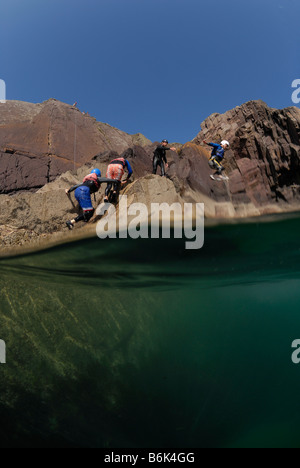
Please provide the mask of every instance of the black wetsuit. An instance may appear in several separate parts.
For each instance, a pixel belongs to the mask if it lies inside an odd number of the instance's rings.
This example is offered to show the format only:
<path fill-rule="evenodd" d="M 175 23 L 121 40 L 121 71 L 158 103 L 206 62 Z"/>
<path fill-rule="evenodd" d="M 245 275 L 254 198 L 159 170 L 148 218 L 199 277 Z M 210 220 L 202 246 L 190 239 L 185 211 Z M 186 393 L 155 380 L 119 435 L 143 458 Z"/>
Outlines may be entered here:
<path fill-rule="evenodd" d="M 76 185 L 69 189 L 69 193 L 71 193 L 80 187 L 84 187 L 84 186 L 89 188 L 91 194 L 97 193 L 99 189 L 102 182 L 102 181 L 98 176 L 97 181 L 98 182 L 91 180 L 87 180 L 85 181 L 81 184 Z"/>
<path fill-rule="evenodd" d="M 167 164 L 166 150 L 167 151 L 171 150 L 172 149 L 161 145 L 159 145 L 156 149 L 154 153 L 153 164 L 153 174 L 157 173 L 158 166 L 162 167 L 161 168 L 161 174 L 163 178 L 165 175 L 165 164 Z"/>

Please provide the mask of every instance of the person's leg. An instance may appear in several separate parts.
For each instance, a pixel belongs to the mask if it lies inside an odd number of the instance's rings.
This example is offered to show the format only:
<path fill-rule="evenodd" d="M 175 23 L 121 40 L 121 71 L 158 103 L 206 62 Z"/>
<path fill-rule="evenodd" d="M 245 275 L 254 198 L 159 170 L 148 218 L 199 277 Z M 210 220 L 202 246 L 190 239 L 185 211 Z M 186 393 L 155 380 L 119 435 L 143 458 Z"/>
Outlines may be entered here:
<path fill-rule="evenodd" d="M 81 209 L 82 209 L 83 213 L 77 217 L 71 220 L 66 223 L 69 229 L 73 229 L 74 225 L 79 222 L 82 221 L 88 222 L 94 214 L 94 209 L 92 203 L 90 190 L 87 186 L 83 186 L 76 189 L 75 193 L 75 197 L 78 202 Z"/>
<path fill-rule="evenodd" d="M 79 223 L 77 222 L 83 221 L 87 223 L 93 216 L 94 212 L 94 208 L 93 210 L 83 211 L 83 213 L 74 219 L 74 223 Z"/>
<path fill-rule="evenodd" d="M 117 165 L 119 166 L 116 166 L 115 176 L 114 179 L 115 179 L 113 195 L 113 203 L 116 203 L 118 200 L 119 193 L 121 185 L 121 182 L 124 175 L 124 169 L 122 165 Z"/>
<path fill-rule="evenodd" d="M 157 157 L 154 157 L 153 162 L 153 174 L 155 175 L 157 174 L 157 170 L 159 161 Z"/>
<path fill-rule="evenodd" d="M 165 165 L 163 159 L 160 164 L 161 168 L 161 176 L 164 177 L 165 177 L 166 174 L 165 169 Z"/>
<path fill-rule="evenodd" d="M 88 223 L 93 216 L 95 211 L 94 209 L 90 210 L 85 210 L 83 214 L 84 218 L 84 222 L 87 223 Z"/>
<path fill-rule="evenodd" d="M 105 197 L 104 202 L 107 203 L 109 198 L 110 193 L 112 189 L 113 185 L 114 184 L 111 183 L 107 184 L 107 187 L 105 191 Z"/>
<path fill-rule="evenodd" d="M 220 173 L 220 168 L 222 167 L 218 160 L 216 156 L 213 156 L 209 161 L 209 166 L 213 169 L 215 169 L 215 175 L 219 175 Z"/>
<path fill-rule="evenodd" d="M 212 157 L 209 161 L 209 165 L 212 169 L 215 168 L 214 157 Z"/>
<path fill-rule="evenodd" d="M 120 183 L 121 182 L 117 181 L 114 183 L 114 194 L 115 194 L 117 195 L 119 191 Z"/>
<path fill-rule="evenodd" d="M 112 165 L 109 165 L 107 170 L 106 177 L 108 179 L 112 179 L 113 181 L 116 177 L 115 178 L 115 173 L 116 165 L 110 164 Z M 114 184 L 110 183 L 106 185 L 108 186 L 107 187 L 105 191 L 105 197 L 104 202 L 107 203 L 108 203 L 108 201 L 113 185 Z"/>
<path fill-rule="evenodd" d="M 113 185 L 112 183 L 112 194 L 109 200 L 111 204 L 112 204 L 116 203 L 117 199 L 117 191 L 118 183 L 114 183 Z"/>
<path fill-rule="evenodd" d="M 83 211 L 83 213 L 72 220 L 71 220 L 66 223 L 69 229 L 71 230 L 75 227 L 73 226 L 79 222 L 83 221 L 86 223 L 88 223 L 91 218 L 93 217 L 94 213 L 95 210 L 93 209 L 91 210 L 89 210 Z"/>
<path fill-rule="evenodd" d="M 220 158 L 215 158 L 216 170 L 218 175 L 222 175 L 222 170 L 223 172 L 224 168 L 221 163 L 222 159 Z"/>

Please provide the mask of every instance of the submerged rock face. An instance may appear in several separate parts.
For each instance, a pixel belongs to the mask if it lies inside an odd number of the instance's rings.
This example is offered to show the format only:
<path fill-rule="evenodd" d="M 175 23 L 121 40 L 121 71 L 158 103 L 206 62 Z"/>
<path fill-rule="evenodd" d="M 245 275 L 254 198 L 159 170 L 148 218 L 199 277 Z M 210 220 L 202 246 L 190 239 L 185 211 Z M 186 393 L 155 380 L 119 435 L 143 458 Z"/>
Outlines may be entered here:
<path fill-rule="evenodd" d="M 33 104 L 15 101 L 8 101 L 4 104 L 0 104 L 0 174 L 1 182 L 0 193 L 4 194 L 27 190 L 37 190 L 53 180 L 66 171 L 72 169 L 77 169 L 97 154 L 101 152 L 114 150 L 119 154 L 135 144 L 150 144 L 149 140 L 139 134 L 132 136 L 125 133 L 106 124 L 98 122 L 87 114 L 84 114 L 77 108 L 52 99 L 40 104 Z"/>

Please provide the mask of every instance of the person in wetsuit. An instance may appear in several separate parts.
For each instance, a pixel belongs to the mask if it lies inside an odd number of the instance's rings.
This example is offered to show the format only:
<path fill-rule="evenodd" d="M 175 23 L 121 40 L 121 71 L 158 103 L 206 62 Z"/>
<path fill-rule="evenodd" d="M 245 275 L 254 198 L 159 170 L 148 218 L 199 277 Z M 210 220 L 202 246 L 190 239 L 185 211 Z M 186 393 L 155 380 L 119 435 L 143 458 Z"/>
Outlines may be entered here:
<path fill-rule="evenodd" d="M 209 163 L 210 167 L 216 169 L 215 175 L 223 176 L 222 175 L 222 173 L 224 169 L 222 162 L 224 158 L 226 149 L 229 149 L 230 145 L 228 141 L 224 140 L 220 144 L 212 143 L 207 143 L 204 139 L 203 143 L 207 145 L 212 147 L 212 151 L 211 156 Z"/>
<path fill-rule="evenodd" d="M 83 212 L 79 216 L 72 220 L 66 222 L 68 228 L 71 230 L 73 229 L 75 224 L 81 221 L 88 222 L 92 218 L 94 214 L 94 210 L 91 198 L 91 194 L 94 194 L 99 191 L 102 183 L 113 182 L 113 181 L 107 179 L 101 178 L 101 171 L 98 169 L 94 169 L 89 175 L 85 177 L 82 184 L 76 185 L 71 188 L 66 190 L 66 194 L 69 195 L 75 190 L 75 197 L 79 204 Z"/>
<path fill-rule="evenodd" d="M 111 179 L 113 181 L 110 183 L 108 183 L 105 193 L 104 203 L 108 203 L 108 199 L 111 191 L 113 189 L 115 195 L 117 193 L 119 188 L 121 184 L 126 184 L 129 180 L 133 173 L 132 167 L 127 159 L 121 158 L 116 158 L 109 164 L 106 175 L 107 179 Z M 128 175 L 126 181 L 122 182 L 122 178 L 125 172 L 127 169 Z"/>
<path fill-rule="evenodd" d="M 166 154 L 166 152 L 171 150 L 176 152 L 176 148 L 173 147 L 171 148 L 168 147 L 168 142 L 167 140 L 163 140 L 159 146 L 156 149 L 154 153 L 153 164 L 153 174 L 157 175 L 156 174 L 159 165 L 161 168 L 161 175 L 163 178 L 166 174 L 165 171 L 165 167 L 168 168 L 168 164 Z"/>

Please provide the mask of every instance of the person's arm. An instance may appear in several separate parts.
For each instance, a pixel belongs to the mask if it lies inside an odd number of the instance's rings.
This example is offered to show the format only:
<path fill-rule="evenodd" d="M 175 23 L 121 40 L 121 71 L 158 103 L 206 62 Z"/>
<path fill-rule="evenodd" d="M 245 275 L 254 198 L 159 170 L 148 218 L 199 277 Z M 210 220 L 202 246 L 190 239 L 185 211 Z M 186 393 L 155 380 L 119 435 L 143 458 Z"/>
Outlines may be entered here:
<path fill-rule="evenodd" d="M 160 146 L 157 147 L 156 151 L 159 150 L 159 151 L 163 150 L 168 151 L 176 151 L 178 150 L 174 147 L 165 147 L 160 145 Z"/>
<path fill-rule="evenodd" d="M 129 180 L 132 174 L 133 174 L 133 170 L 128 160 L 125 161 L 125 162 L 128 172 L 127 180 Z"/>
<path fill-rule="evenodd" d="M 76 185 L 70 188 L 71 189 L 66 189 L 66 194 L 68 195 L 74 191 L 82 185 L 83 184 L 80 184 Z"/>
<path fill-rule="evenodd" d="M 163 149 L 165 149 L 167 151 L 176 151 L 176 148 L 174 147 L 169 147 L 171 148 L 167 147 L 163 147 Z"/>
<path fill-rule="evenodd" d="M 119 182 L 114 179 L 102 178 L 98 178 L 98 180 L 100 184 L 105 183 L 114 183 Z"/>
<path fill-rule="evenodd" d="M 204 140 L 203 143 L 207 145 L 215 148 L 219 148 L 221 146 L 219 144 L 211 143 L 209 143 Z"/>

